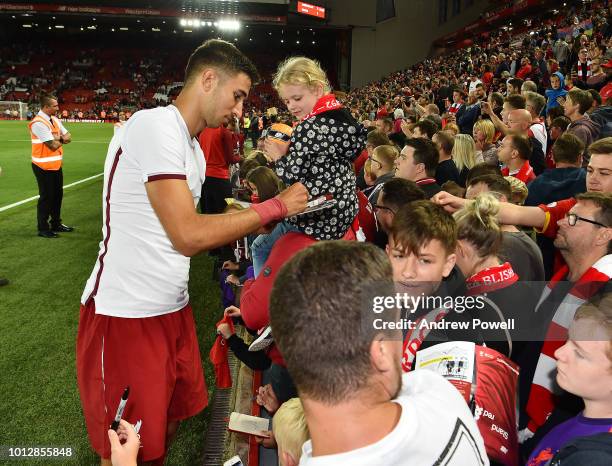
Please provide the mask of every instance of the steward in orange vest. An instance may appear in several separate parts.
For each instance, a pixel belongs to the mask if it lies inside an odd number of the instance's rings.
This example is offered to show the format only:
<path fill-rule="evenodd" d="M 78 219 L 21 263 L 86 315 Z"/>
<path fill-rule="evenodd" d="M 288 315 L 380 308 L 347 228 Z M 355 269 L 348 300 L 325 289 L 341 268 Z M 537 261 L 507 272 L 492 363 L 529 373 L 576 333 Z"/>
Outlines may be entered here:
<path fill-rule="evenodd" d="M 55 116 L 59 110 L 57 99 L 53 96 L 45 94 L 41 97 L 41 110 L 28 125 L 32 144 L 32 168 L 37 181 L 40 195 L 37 208 L 38 235 L 45 238 L 54 238 L 58 236 L 56 232 L 70 232 L 74 228 L 62 224 L 60 215 L 63 192 L 63 174 L 62 170 L 63 150 L 63 145 L 71 142 L 71 135 Z"/>

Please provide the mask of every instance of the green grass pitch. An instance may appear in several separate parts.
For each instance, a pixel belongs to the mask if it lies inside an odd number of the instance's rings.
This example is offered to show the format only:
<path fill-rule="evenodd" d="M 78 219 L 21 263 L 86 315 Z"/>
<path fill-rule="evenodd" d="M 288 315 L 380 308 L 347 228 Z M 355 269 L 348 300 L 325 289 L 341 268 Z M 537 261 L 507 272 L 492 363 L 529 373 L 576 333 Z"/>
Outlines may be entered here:
<path fill-rule="evenodd" d="M 99 177 L 64 190 L 62 216 L 65 223 L 76 227 L 75 231 L 52 240 L 38 238 L 36 226 L 36 200 L 0 212 L 0 277 L 7 277 L 11 283 L 0 290 L 0 417 L 6 423 L 0 431 L 0 446 L 35 446 L 72 447 L 74 454 L 73 459 L 65 464 L 99 464 L 89 445 L 76 384 L 75 348 L 79 311 L 79 301 L 86 281 L 94 265 L 101 236 L 101 197 L 103 178 Z M 36 182 L 31 168 L 29 134 L 26 122 L 2 121 L 0 125 L 0 208 L 38 194 Z M 210 393 L 214 387 L 214 372 L 208 360 L 208 353 L 214 339 L 214 324 L 222 315 L 217 283 L 212 282 L 212 261 L 204 254 L 192 259 L 190 290 L 203 364 Z M 64 149 L 64 185 L 104 172 L 103 168 L 107 147 L 113 132 L 113 125 L 65 123 L 74 141 Z M 167 464 L 186 465 L 198 463 L 202 455 L 203 438 L 208 416 L 205 409 L 201 414 L 183 423 L 167 460 Z M 24 464 L 48 464 L 50 461 L 25 461 Z"/>

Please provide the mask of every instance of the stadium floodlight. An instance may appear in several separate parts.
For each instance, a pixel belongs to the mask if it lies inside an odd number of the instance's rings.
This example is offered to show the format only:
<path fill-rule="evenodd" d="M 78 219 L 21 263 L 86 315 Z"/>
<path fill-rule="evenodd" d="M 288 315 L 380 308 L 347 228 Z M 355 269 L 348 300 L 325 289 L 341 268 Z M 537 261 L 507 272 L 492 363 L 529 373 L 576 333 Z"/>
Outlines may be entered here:
<path fill-rule="evenodd" d="M 236 31 L 240 29 L 240 22 L 236 20 L 219 20 L 218 25 L 219 29 L 224 30 L 232 31 Z"/>
<path fill-rule="evenodd" d="M 180 21 L 180 25 L 182 26 L 186 26 L 187 25 L 187 21 L 185 19 L 181 19 Z"/>
<path fill-rule="evenodd" d="M 213 25 L 213 23 L 209 21 L 208 20 L 207 24 L 209 27 Z"/>
<path fill-rule="evenodd" d="M 192 26 L 193 24 L 193 20 L 187 20 L 187 24 L 188 26 Z"/>

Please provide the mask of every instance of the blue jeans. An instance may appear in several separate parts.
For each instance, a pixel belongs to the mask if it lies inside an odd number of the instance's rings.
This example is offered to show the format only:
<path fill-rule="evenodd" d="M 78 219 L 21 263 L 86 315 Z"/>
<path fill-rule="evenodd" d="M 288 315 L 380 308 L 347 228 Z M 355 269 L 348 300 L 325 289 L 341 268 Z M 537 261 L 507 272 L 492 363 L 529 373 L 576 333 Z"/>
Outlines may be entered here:
<path fill-rule="evenodd" d="M 268 234 L 262 234 L 257 237 L 251 245 L 251 253 L 254 272 L 256 278 L 257 278 L 265 263 L 276 241 L 283 235 L 292 231 L 299 231 L 295 226 L 285 221 L 283 221 L 276 225 L 274 229 Z"/>

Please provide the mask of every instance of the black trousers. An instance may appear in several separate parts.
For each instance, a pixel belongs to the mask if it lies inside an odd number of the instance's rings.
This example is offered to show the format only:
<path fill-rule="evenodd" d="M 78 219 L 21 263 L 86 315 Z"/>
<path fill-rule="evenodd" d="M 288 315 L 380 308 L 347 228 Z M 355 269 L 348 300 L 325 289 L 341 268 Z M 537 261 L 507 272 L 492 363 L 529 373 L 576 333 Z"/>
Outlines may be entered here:
<path fill-rule="evenodd" d="M 202 187 L 200 206 L 201 212 L 205 214 L 218 214 L 223 212 L 227 206 L 225 199 L 233 197 L 232 190 L 232 186 L 229 180 L 207 176 Z M 215 277 L 216 270 L 220 268 L 223 260 L 234 259 L 233 251 L 231 247 L 227 246 L 223 246 L 209 251 L 210 255 L 217 256 L 219 263 L 214 266 L 213 275 Z"/>
<path fill-rule="evenodd" d="M 233 198 L 231 182 L 227 179 L 224 179 L 212 177 L 206 177 L 205 181 L 202 187 L 201 201 L 200 202 L 201 212 L 207 214 L 218 214 L 223 212 L 227 206 L 225 198 Z"/>
<path fill-rule="evenodd" d="M 63 172 L 61 168 L 58 171 L 44 170 L 32 163 L 32 169 L 37 181 L 40 196 L 37 207 L 37 215 L 38 231 L 45 231 L 50 230 L 49 217 L 51 221 L 51 228 L 58 227 L 61 223 L 61 218 L 60 214 L 63 195 Z"/>

